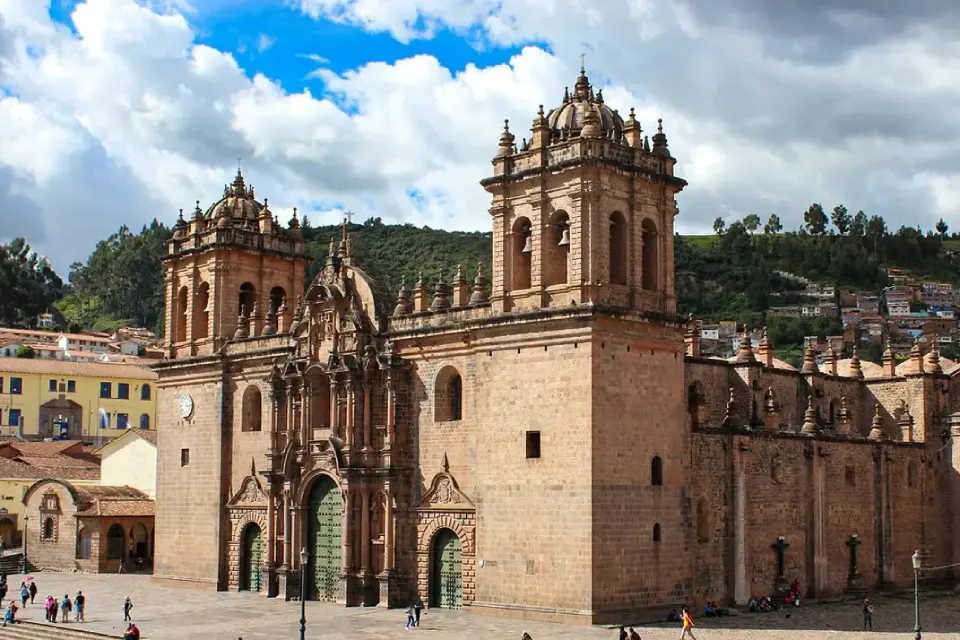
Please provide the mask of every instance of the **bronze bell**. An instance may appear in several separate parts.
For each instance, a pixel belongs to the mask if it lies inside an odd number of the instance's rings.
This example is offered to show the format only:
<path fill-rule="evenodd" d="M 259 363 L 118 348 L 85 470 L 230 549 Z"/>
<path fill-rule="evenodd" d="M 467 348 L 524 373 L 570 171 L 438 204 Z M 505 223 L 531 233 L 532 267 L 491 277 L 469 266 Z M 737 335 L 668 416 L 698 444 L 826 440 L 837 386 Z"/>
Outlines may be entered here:
<path fill-rule="evenodd" d="M 523 247 L 521 251 L 525 254 L 532 253 L 532 236 L 528 233 L 525 238 L 525 242 Z"/>
<path fill-rule="evenodd" d="M 561 247 L 570 246 L 570 232 L 568 226 L 564 226 L 562 230 L 562 234 L 557 246 Z"/>

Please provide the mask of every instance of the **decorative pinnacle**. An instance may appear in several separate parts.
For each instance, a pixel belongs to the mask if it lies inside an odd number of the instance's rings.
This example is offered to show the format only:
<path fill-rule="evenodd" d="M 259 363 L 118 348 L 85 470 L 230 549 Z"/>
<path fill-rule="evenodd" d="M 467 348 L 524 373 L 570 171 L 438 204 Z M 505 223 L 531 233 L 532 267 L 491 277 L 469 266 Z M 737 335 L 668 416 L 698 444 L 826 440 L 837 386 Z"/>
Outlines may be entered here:
<path fill-rule="evenodd" d="M 658 118 L 658 133 L 662 133 L 663 131 L 662 122 L 662 118 Z"/>
<path fill-rule="evenodd" d="M 183 214 L 183 210 L 181 207 L 179 210 L 179 221 L 184 221 Z"/>
<path fill-rule="evenodd" d="M 540 104 L 538 108 L 538 116 L 543 117 L 544 117 L 544 108 L 542 104 Z"/>

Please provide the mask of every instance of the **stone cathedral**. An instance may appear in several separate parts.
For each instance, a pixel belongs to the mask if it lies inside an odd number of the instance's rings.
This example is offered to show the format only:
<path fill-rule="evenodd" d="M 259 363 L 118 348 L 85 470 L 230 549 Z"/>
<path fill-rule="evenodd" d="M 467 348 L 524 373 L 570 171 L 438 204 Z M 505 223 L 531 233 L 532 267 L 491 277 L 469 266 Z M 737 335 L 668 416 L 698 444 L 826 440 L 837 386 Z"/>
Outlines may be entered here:
<path fill-rule="evenodd" d="M 392 304 L 354 258 L 349 234 L 331 240 L 329 257 L 316 279 L 304 282 L 309 260 L 296 216 L 282 225 L 239 172 L 216 203 L 177 220 L 165 262 L 167 355 L 159 370 L 156 576 L 216 589 L 258 591 L 268 597 L 325 599 L 351 606 L 405 606 L 417 597 L 428 605 L 585 623 L 631 621 L 680 604 L 713 600 L 744 603 L 751 595 L 773 594 L 798 579 L 809 598 L 911 581 L 910 555 L 918 548 L 931 567 L 960 557 L 958 509 L 954 508 L 958 458 L 952 443 L 960 428 L 954 365 L 917 344 L 909 360 L 897 365 L 890 354 L 879 364 L 809 351 L 800 371 L 773 358 L 770 343 L 746 341 L 731 361 L 700 356 L 696 324 L 676 315 L 673 256 L 676 195 L 684 188 L 661 125 L 646 136 L 632 109 L 624 120 L 582 72 L 555 109 L 539 110 L 520 145 L 505 124 L 484 187 L 492 198 L 493 255 L 489 266 L 466 265 L 450 277 L 414 278 Z"/>

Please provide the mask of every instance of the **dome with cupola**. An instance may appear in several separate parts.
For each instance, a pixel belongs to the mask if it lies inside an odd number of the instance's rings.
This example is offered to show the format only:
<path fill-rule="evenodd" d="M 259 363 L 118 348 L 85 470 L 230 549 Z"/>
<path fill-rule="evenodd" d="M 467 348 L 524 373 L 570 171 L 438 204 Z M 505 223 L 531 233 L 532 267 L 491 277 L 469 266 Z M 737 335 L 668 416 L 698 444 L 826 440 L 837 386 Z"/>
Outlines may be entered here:
<path fill-rule="evenodd" d="M 602 90 L 595 93 L 582 66 L 573 91 L 565 90 L 562 104 L 549 112 L 546 117 L 548 127 L 555 132 L 569 132 L 569 135 L 591 135 L 595 137 L 604 137 L 619 140 L 625 125 L 624 121 L 617 111 L 609 107 L 604 101 Z"/>
<path fill-rule="evenodd" d="M 232 184 L 225 185 L 223 197 L 206 210 L 203 217 L 208 220 L 222 220 L 226 223 L 230 221 L 256 221 L 266 206 L 256 200 L 253 186 L 247 186 L 239 168 Z"/>

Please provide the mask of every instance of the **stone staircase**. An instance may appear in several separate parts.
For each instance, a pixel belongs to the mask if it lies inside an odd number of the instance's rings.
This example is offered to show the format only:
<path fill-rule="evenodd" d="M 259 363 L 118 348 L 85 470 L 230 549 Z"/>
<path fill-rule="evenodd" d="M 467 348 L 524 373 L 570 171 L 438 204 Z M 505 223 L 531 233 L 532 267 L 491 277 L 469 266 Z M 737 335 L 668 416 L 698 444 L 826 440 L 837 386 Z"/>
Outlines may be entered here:
<path fill-rule="evenodd" d="M 72 623 L 63 625 L 59 624 L 50 624 L 26 621 L 5 627 L 0 627 L 0 640 L 111 640 L 121 638 L 123 636 L 98 633 L 77 628 L 83 625 Z"/>
<path fill-rule="evenodd" d="M 0 574 L 8 575 L 8 582 L 12 582 L 12 577 L 16 574 L 22 573 L 22 551 L 13 552 L 7 551 L 0 560 Z M 30 562 L 28 557 L 28 572 L 36 571 L 36 567 Z"/>

